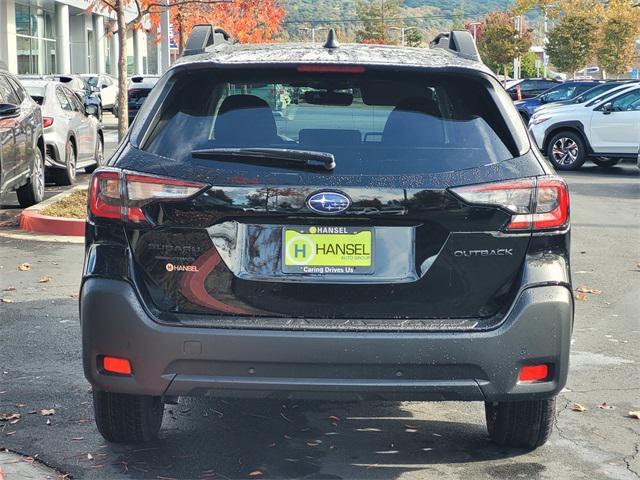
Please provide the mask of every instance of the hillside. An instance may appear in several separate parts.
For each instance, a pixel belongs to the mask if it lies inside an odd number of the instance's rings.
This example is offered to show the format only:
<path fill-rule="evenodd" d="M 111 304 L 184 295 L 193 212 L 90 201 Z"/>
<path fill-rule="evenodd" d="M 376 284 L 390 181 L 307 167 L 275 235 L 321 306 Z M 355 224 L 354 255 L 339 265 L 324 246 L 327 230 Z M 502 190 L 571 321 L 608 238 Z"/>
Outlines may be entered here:
<path fill-rule="evenodd" d="M 404 0 L 403 19 L 396 22 L 389 22 L 390 26 L 410 25 L 422 28 L 427 32 L 443 30 L 463 20 L 474 20 L 491 11 L 505 9 L 513 0 L 451 0 L 447 1 L 437 0 Z M 329 26 L 342 30 L 343 35 L 350 36 L 357 27 L 355 6 L 358 0 L 281 0 L 280 4 L 287 10 L 287 16 L 285 20 L 285 28 L 291 38 L 301 39 L 310 34 L 300 29 L 311 25 L 320 26 Z"/>

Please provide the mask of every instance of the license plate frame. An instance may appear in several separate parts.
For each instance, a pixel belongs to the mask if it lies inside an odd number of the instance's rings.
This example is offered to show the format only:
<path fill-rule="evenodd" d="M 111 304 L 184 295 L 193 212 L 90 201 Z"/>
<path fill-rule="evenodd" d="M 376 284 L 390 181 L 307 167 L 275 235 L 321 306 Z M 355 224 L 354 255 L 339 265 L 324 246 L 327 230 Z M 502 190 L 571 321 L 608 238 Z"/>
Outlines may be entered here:
<path fill-rule="evenodd" d="M 281 266 L 284 274 L 310 275 L 357 275 L 362 274 L 369 275 L 374 273 L 374 254 L 375 232 L 374 227 L 319 226 L 283 226 L 282 233 Z M 312 253 L 309 255 L 306 249 Z"/>

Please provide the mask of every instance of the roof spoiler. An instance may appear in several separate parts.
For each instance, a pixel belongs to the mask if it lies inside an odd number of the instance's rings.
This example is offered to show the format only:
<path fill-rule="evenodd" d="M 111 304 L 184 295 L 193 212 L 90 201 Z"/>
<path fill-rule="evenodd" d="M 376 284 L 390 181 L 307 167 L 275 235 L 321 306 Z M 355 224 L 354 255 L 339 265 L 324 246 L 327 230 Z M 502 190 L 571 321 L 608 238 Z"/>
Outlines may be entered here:
<path fill-rule="evenodd" d="M 183 56 L 195 55 L 204 52 L 207 47 L 212 46 L 216 46 L 225 43 L 236 43 L 235 39 L 228 33 L 220 27 L 215 27 L 210 24 L 200 24 L 194 26 L 190 33 L 183 52 Z"/>
<path fill-rule="evenodd" d="M 480 62 L 482 61 L 475 42 L 471 33 L 465 30 L 453 30 L 455 31 L 440 33 L 430 42 L 430 48 L 441 48 L 453 53 L 459 57 Z"/>

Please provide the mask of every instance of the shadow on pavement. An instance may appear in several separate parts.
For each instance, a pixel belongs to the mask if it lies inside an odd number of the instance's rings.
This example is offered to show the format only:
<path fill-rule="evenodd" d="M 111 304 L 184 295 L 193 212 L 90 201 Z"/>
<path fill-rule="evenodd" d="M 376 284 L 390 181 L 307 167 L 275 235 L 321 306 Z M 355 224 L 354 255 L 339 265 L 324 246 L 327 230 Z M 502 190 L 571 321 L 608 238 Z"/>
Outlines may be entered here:
<path fill-rule="evenodd" d="M 161 440 L 141 448 L 124 448 L 120 446 L 108 446 L 103 452 L 109 455 L 112 466 L 120 464 L 121 472 L 130 478 L 155 478 L 159 475 L 174 478 L 251 478 L 251 473 L 260 478 L 347 479 L 397 479 L 405 472 L 416 470 L 437 472 L 440 465 L 487 461 L 521 455 L 522 451 L 500 449 L 489 443 L 485 428 L 477 424 L 417 420 L 398 403 L 338 403 L 262 401 L 227 401 L 203 399 L 188 399 L 177 406 L 168 406 Z M 521 470 L 531 474 L 532 465 L 524 464 L 497 471 L 495 465 L 489 473 L 494 478 L 515 478 Z"/>

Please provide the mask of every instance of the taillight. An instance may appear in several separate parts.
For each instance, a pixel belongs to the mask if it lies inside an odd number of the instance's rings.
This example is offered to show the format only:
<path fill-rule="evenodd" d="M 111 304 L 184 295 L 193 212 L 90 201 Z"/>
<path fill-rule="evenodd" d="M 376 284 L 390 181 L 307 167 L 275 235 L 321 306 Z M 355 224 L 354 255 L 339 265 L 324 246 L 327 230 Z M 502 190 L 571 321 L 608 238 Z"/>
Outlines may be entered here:
<path fill-rule="evenodd" d="M 90 195 L 90 208 L 93 215 L 97 217 L 121 219 L 136 222 L 147 222 L 143 208 L 152 203 L 160 201 L 175 201 L 187 199 L 202 190 L 206 185 L 200 183 L 115 171 L 97 171 L 93 176 Z"/>
<path fill-rule="evenodd" d="M 42 122 L 43 128 L 51 127 L 50 126 L 54 123 L 54 119 L 51 117 L 44 117 L 42 118 Z"/>
<path fill-rule="evenodd" d="M 297 71 L 303 73 L 348 73 L 355 74 L 367 72 L 364 66 L 337 65 L 323 64 L 312 64 L 310 65 L 301 65 L 297 67 Z"/>
<path fill-rule="evenodd" d="M 498 207 L 512 214 L 510 222 L 506 225 L 506 230 L 510 231 L 549 230 L 556 230 L 567 226 L 569 222 L 569 196 L 566 184 L 560 177 L 540 177 L 511 181 L 499 182 L 461 187 L 450 189 L 453 193 L 467 203 L 477 205 Z"/>

